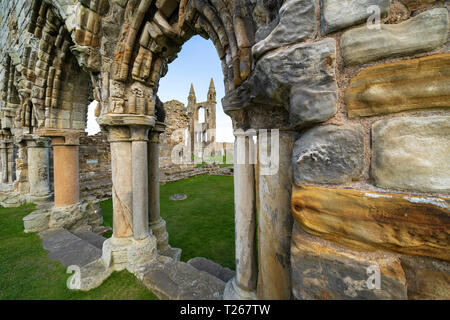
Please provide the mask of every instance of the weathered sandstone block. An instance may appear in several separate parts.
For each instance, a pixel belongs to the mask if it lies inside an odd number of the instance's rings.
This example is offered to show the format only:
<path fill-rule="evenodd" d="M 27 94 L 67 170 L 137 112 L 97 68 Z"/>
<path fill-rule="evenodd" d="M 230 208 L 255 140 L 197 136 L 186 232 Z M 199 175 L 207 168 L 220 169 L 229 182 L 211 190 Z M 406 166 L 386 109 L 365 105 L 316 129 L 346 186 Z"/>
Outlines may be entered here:
<path fill-rule="evenodd" d="M 278 25 L 275 27 L 267 37 L 254 45 L 252 49 L 253 55 L 258 58 L 267 51 L 275 49 L 279 47 L 308 39 L 314 38 L 317 32 L 317 27 L 315 10 L 316 8 L 314 0 L 287 0 L 280 9 L 279 13 L 280 17 Z"/>
<path fill-rule="evenodd" d="M 403 3 L 407 6 L 409 10 L 413 11 L 422 9 L 433 5 L 443 1 L 444 0 L 402 0 Z"/>
<path fill-rule="evenodd" d="M 407 254 L 429 256 L 448 261 L 450 260 L 450 252 L 448 248 L 450 241 L 450 198 L 441 198 L 425 197 L 344 189 L 332 189 L 317 187 L 304 186 L 300 188 L 294 187 L 292 197 L 292 210 L 294 218 L 302 229 L 309 233 L 355 249 L 364 250 L 386 249 Z"/>
<path fill-rule="evenodd" d="M 362 125 L 351 125 L 343 126 L 327 125 L 320 127 L 316 127 L 300 137 L 296 142 L 294 148 L 292 161 L 294 170 L 294 174 L 295 184 L 300 185 L 306 183 L 343 183 L 348 182 L 361 176 L 364 164 L 364 134 Z"/>
<path fill-rule="evenodd" d="M 405 276 L 399 258 L 395 255 L 385 251 L 367 252 L 355 251 L 331 242 L 309 235 L 294 224 L 292 237 L 291 252 L 293 294 L 296 299 L 374 299 L 407 299 L 407 292 Z M 376 267 L 379 272 L 380 278 L 379 288 L 376 288 L 376 282 L 370 278 Z"/>
<path fill-rule="evenodd" d="M 434 117 L 398 118 L 378 121 L 373 125 L 372 132 L 373 155 L 371 171 L 377 185 L 383 187 L 430 192 L 438 192 L 445 193 L 450 191 L 450 116 L 432 116 Z"/>
<path fill-rule="evenodd" d="M 349 117 L 361 117 L 400 112 L 410 110 L 425 110 L 431 108 L 450 108 L 450 53 L 433 55 L 416 59 L 402 61 L 370 67 L 364 70 L 351 80 L 349 88 L 345 92 L 345 102 Z"/>
<path fill-rule="evenodd" d="M 402 255 L 400 258 L 407 282 L 408 299 L 433 299 L 446 300 L 450 299 L 450 263 L 440 260 L 422 257 Z"/>
<path fill-rule="evenodd" d="M 335 74 L 335 66 L 336 44 L 335 40 L 331 38 L 326 38 L 313 43 L 300 44 L 270 53 L 263 57 L 257 64 L 255 69 L 249 79 L 238 88 L 227 95 L 222 101 L 225 112 L 242 109 L 250 105 L 267 106 L 267 105 L 285 107 L 289 112 L 289 124 L 297 129 L 309 124 L 323 122 L 333 117 L 336 113 L 337 89 Z"/>
<path fill-rule="evenodd" d="M 425 12 L 402 23 L 391 25 L 381 25 L 379 29 L 370 29 L 366 26 L 348 31 L 343 34 L 341 42 L 341 46 L 344 59 L 346 65 L 356 65 L 378 60 L 384 58 L 405 56 L 423 52 L 430 51 L 441 46 L 446 43 L 448 32 L 448 11 L 444 8 L 437 8 Z"/>
<path fill-rule="evenodd" d="M 323 36 L 331 32 L 339 30 L 354 25 L 359 24 L 367 20 L 371 16 L 373 12 L 367 10 L 370 6 L 375 5 L 379 7 L 382 17 L 385 17 L 389 11 L 391 0 L 362 0 L 358 1 L 350 0 L 321 0 L 321 32 Z"/>

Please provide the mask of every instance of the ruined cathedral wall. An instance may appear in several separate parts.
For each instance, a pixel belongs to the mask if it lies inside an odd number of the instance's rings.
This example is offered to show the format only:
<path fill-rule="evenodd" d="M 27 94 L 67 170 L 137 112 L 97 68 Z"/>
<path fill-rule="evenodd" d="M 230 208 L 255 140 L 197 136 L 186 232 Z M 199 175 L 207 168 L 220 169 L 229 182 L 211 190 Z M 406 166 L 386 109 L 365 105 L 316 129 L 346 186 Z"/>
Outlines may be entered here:
<path fill-rule="evenodd" d="M 82 198 L 87 198 L 94 197 L 102 200 L 111 198 L 112 183 L 111 176 L 111 168 L 110 145 L 107 139 L 106 133 L 102 132 L 92 136 L 85 136 L 80 139 L 79 155 L 80 161 L 80 194 Z"/>
<path fill-rule="evenodd" d="M 450 1 L 368 0 L 360 1 L 324 0 L 292 0 L 283 2 L 277 14 L 260 0 L 253 13 L 257 21 L 256 43 L 252 48 L 255 66 L 248 79 L 223 99 L 224 110 L 237 122 L 246 123 L 242 128 L 280 128 L 280 162 L 278 174 L 273 177 L 259 177 L 256 188 L 264 199 L 258 210 L 259 257 L 258 296 L 288 299 L 291 293 L 297 299 L 410 299 L 450 297 L 449 277 L 450 177 L 449 157 L 450 153 L 449 74 L 450 69 L 449 14 Z M 291 208 L 281 208 L 280 199 L 290 199 Z M 279 177 L 283 176 L 293 176 L 289 186 Z M 374 25 L 378 11 L 380 15 L 379 25 Z M 277 220 L 276 224 L 264 223 Z"/>
<path fill-rule="evenodd" d="M 234 129 L 279 129 L 279 148 L 265 145 L 263 135 L 258 136 L 259 151 L 279 150 L 279 167 L 267 174 L 263 163 L 240 169 L 242 185 L 235 184 L 246 196 L 235 199 L 237 211 L 236 238 L 247 243 L 237 247 L 237 271 L 242 289 L 254 291 L 262 299 L 386 299 L 450 298 L 450 244 L 449 91 L 450 56 L 449 33 L 449 0 L 369 0 L 203 1 L 147 0 L 125 1 L 27 1 L 1 1 L 0 37 L 2 64 L 0 78 L 2 89 L 2 129 L 13 128 L 14 109 L 18 106 L 17 94 L 9 83 L 17 84 L 24 98 L 30 97 L 38 115 L 38 125 L 57 137 L 72 138 L 64 129 L 84 129 L 86 113 L 80 99 L 87 98 L 91 83 L 99 103 L 98 112 L 112 139 L 123 142 L 115 155 L 122 165 L 112 172 L 119 181 L 130 182 L 133 171 L 147 155 L 142 152 L 132 160 L 117 156 L 128 152 L 143 126 L 151 128 L 155 119 L 155 102 L 159 81 L 186 41 L 196 34 L 212 39 L 222 63 L 226 95 L 222 102 L 225 112 L 232 117 Z M 117 193 L 115 235 L 140 237 L 145 214 L 123 210 L 134 206 L 144 208 L 146 197 L 133 197 L 148 180 L 143 178 L 139 184 L 114 186 Z M 251 261 L 255 256 L 252 229 L 257 221 L 258 261 Z M 55 79 L 53 71 L 64 77 Z M 253 202 L 245 207 L 246 198 Z"/>
<path fill-rule="evenodd" d="M 394 1 L 372 0 L 360 2 L 325 0 L 320 2 L 320 20 L 316 25 L 318 36 L 315 41 L 324 44 L 310 47 L 314 53 L 312 57 L 322 54 L 325 71 L 335 55 L 335 70 L 336 89 L 331 86 L 324 90 L 335 90 L 336 110 L 329 104 L 331 96 L 325 101 L 301 88 L 296 99 L 307 99 L 312 96 L 323 112 L 337 113 L 319 127 L 299 131 L 294 146 L 292 160 L 293 170 L 292 213 L 295 220 L 291 243 L 292 293 L 298 299 L 339 298 L 401 299 L 450 298 L 449 276 L 450 168 L 448 159 L 450 154 L 450 99 L 448 94 L 450 63 L 449 20 L 448 13 L 450 1 Z M 381 9 L 381 29 L 369 30 L 365 25 L 369 18 L 367 9 L 372 4 Z M 378 274 L 380 282 L 373 281 L 370 288 L 368 278 Z M 328 45 L 336 41 L 336 52 L 330 47 L 329 55 L 325 53 Z M 291 99 L 291 110 L 295 105 Z"/>

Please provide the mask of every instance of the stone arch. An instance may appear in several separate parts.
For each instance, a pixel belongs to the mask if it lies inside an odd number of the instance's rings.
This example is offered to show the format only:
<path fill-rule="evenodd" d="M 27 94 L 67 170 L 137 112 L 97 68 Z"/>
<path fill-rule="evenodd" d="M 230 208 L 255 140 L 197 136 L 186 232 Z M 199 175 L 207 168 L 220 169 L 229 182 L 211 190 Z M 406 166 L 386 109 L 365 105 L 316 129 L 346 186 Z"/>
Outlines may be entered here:
<path fill-rule="evenodd" d="M 90 76 L 86 71 L 82 69 L 76 57 L 71 50 L 74 44 L 64 22 L 57 15 L 54 8 L 43 1 L 36 0 L 33 7 L 33 17 L 36 17 L 36 23 L 31 23 L 28 30 L 39 39 L 39 47 L 30 54 L 38 57 L 28 60 L 35 61 L 34 74 L 30 76 L 35 79 L 32 85 L 31 98 L 38 117 L 39 127 L 58 129 L 65 129 L 84 130 L 86 123 L 87 106 L 92 94 L 92 86 Z M 30 66 L 29 72 L 33 74 L 33 67 Z M 25 58 L 25 64 L 29 61 Z"/>

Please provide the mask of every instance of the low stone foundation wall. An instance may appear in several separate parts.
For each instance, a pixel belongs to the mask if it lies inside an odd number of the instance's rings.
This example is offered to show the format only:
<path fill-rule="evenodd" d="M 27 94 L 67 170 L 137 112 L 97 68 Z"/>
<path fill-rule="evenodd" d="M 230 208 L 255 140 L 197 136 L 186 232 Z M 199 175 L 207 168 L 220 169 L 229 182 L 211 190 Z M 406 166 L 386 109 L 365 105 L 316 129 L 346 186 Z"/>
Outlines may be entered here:
<path fill-rule="evenodd" d="M 196 176 L 208 174 L 206 175 L 214 175 L 233 176 L 233 166 L 222 168 L 218 166 L 212 165 L 206 165 L 198 168 L 194 167 L 188 168 L 183 168 L 161 169 L 160 176 L 160 181 L 161 185 Z"/>

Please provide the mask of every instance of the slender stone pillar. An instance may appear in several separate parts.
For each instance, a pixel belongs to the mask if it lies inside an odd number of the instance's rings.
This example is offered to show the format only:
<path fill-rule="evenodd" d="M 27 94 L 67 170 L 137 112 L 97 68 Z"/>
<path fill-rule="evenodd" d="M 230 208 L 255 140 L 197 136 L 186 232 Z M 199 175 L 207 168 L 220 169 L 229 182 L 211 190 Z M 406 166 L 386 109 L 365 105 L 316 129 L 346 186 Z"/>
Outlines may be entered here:
<path fill-rule="evenodd" d="M 79 139 L 83 132 L 82 130 L 66 129 L 50 129 L 47 128 L 38 130 L 38 135 L 42 137 L 50 137 L 51 139 L 53 151 L 54 185 L 54 203 L 55 207 L 63 207 L 77 204 L 80 200 L 79 181 Z"/>
<path fill-rule="evenodd" d="M 231 300 L 239 299 L 244 300 L 256 299 L 257 271 L 256 242 L 255 244 L 256 221 L 255 204 L 255 189 L 254 162 L 250 160 L 254 149 L 253 138 L 243 133 L 235 132 L 236 140 L 235 139 L 234 172 L 234 192 L 235 214 L 235 235 L 236 257 L 236 276 L 227 283 L 224 294 L 224 299 Z"/>
<path fill-rule="evenodd" d="M 148 182 L 149 190 L 148 188 L 149 209 L 148 213 L 151 231 L 156 238 L 158 251 L 162 255 L 169 256 L 176 260 L 179 260 L 181 253 L 181 249 L 177 248 L 172 248 L 169 244 L 169 236 L 166 227 L 166 221 L 160 216 L 160 181 L 159 158 L 159 135 L 165 131 L 165 124 L 157 122 L 154 128 L 149 134 L 148 161 L 148 168 L 149 172 L 148 177 Z"/>
<path fill-rule="evenodd" d="M 147 158 L 148 150 L 148 135 L 149 127 L 141 126 L 131 126 L 132 156 L 132 180 L 133 202 L 133 232 L 135 240 L 141 240 L 146 238 L 149 234 L 148 201 L 148 162 Z"/>
<path fill-rule="evenodd" d="M 7 150 L 6 143 L 2 142 L 0 146 L 0 150 L 1 154 L 0 153 L 1 159 L 1 179 L 2 183 L 8 183 L 8 165 Z"/>
<path fill-rule="evenodd" d="M 158 123 L 150 133 L 148 153 L 148 167 L 149 171 L 148 180 L 149 190 L 148 194 L 149 204 L 149 213 L 148 211 L 150 227 L 157 240 L 158 252 L 164 252 L 169 248 L 168 239 L 168 234 L 166 230 L 166 224 L 160 215 L 160 199 L 159 164 L 159 136 L 164 130 L 164 125 Z"/>
<path fill-rule="evenodd" d="M 51 196 L 49 173 L 49 152 L 48 139 L 44 139 L 31 140 L 27 140 L 27 167 L 29 187 L 29 193 L 32 198 L 44 200 Z"/>
<path fill-rule="evenodd" d="M 290 255 L 290 245 L 293 220 L 291 213 L 291 185 L 292 181 L 291 160 L 294 139 L 291 132 L 279 132 L 279 140 L 276 133 L 272 132 L 270 136 L 258 136 L 259 149 L 258 206 L 258 255 L 259 259 L 258 286 L 257 295 L 259 299 L 286 300 L 291 298 Z"/>
<path fill-rule="evenodd" d="M 113 233 L 115 238 L 126 238 L 133 236 L 132 223 L 132 210 L 133 204 L 132 181 L 132 150 L 129 129 L 128 127 L 113 126 L 108 128 L 110 146 L 111 150 L 112 191 L 113 205 Z"/>
<path fill-rule="evenodd" d="M 15 154 L 15 149 L 14 142 L 13 144 L 12 142 L 7 145 L 7 152 L 8 172 L 8 183 L 13 183 L 16 179 L 16 173 Z"/>

